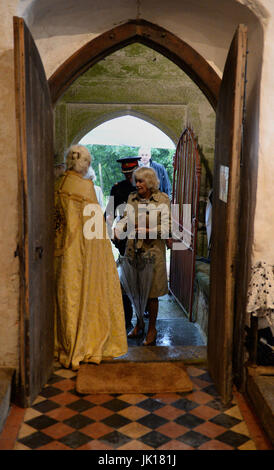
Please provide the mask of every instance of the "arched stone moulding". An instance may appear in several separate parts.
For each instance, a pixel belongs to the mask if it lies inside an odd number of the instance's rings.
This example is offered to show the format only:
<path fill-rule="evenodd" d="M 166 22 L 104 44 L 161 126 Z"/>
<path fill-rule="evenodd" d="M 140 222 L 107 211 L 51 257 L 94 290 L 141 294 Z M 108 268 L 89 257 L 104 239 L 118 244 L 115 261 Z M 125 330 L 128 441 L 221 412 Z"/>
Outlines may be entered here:
<path fill-rule="evenodd" d="M 189 45 L 165 29 L 144 20 L 131 20 L 104 33 L 86 44 L 66 60 L 54 73 L 49 79 L 49 84 L 53 106 L 70 85 L 83 73 L 89 68 L 108 55 L 126 46 L 135 42 L 141 43 L 159 52 L 179 66 L 196 84 L 204 94 L 215 111 L 217 104 L 218 96 L 221 79 L 204 58 Z"/>
<path fill-rule="evenodd" d="M 132 116 L 147 122 L 154 126 L 169 137 L 173 141 L 175 148 L 178 136 L 173 133 L 163 125 L 161 121 L 154 119 L 150 116 L 142 112 L 139 112 L 133 109 L 130 110 L 126 109 L 122 109 L 115 112 L 110 112 L 104 113 L 98 118 L 94 120 L 93 118 L 88 120 L 84 127 L 80 126 L 79 132 L 74 136 L 71 142 L 71 145 L 76 144 L 89 132 L 96 128 L 102 124 L 114 119 L 121 117 L 128 116 Z"/>

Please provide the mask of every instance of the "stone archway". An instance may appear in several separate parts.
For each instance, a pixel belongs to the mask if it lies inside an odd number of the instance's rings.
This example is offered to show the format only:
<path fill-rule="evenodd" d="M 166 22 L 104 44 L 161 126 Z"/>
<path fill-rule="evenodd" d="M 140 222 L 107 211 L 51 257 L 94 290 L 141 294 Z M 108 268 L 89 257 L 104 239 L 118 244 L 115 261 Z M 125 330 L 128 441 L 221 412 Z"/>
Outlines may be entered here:
<path fill-rule="evenodd" d="M 157 128 L 165 134 L 172 140 L 175 146 L 178 138 L 172 131 L 164 126 L 162 122 L 151 116 L 142 112 L 139 112 L 133 109 L 134 110 L 123 110 L 115 112 L 107 113 L 102 113 L 101 118 L 95 120 L 92 118 L 87 117 L 85 125 L 80 127 L 82 128 L 79 131 L 72 140 L 70 144 L 77 144 L 80 140 L 83 137 L 89 132 L 104 123 L 111 120 L 121 117 L 126 116 L 130 116 L 138 118 L 151 124 Z"/>
<path fill-rule="evenodd" d="M 86 44 L 64 62 L 49 79 L 49 83 L 53 105 L 55 105 L 57 101 L 71 84 L 78 77 L 90 67 L 110 54 L 127 45 L 138 42 L 148 46 L 167 57 L 182 69 L 197 85 L 207 98 L 214 110 L 216 109 L 221 79 L 204 58 L 190 46 L 176 36 L 165 29 L 144 20 L 133 20 L 114 28 L 104 33 Z"/>
<path fill-rule="evenodd" d="M 97 79 L 98 70 L 93 76 L 93 81 L 88 84 L 88 71 L 94 69 L 102 63 L 105 71 L 107 60 L 132 47 L 144 48 L 159 56 L 178 70 L 180 81 L 184 75 L 195 89 L 200 101 L 203 100 L 207 110 L 215 116 L 214 109 L 201 90 L 178 64 L 173 62 L 166 52 L 165 56 L 153 48 L 151 44 L 149 46 L 131 37 L 131 43 L 127 44 L 125 42 L 118 47 L 118 38 L 115 45 L 116 50 L 108 50 L 100 55 L 98 51 L 96 56 L 91 65 L 85 62 L 85 71 L 74 73 L 74 78 L 56 104 L 56 122 L 63 124 L 57 126 L 55 136 L 58 142 L 55 149 L 56 157 L 61 159 L 65 150 L 69 145 L 77 143 L 87 133 L 104 122 L 126 114 L 130 114 L 149 122 L 159 128 L 174 141 L 175 146 L 180 136 L 183 128 L 190 121 L 199 134 L 200 148 L 204 163 L 201 190 L 201 204 L 203 208 L 201 212 L 201 217 L 205 210 L 206 197 L 210 189 L 207 169 L 213 167 L 214 151 L 214 130 L 205 123 L 206 135 L 212 129 L 212 137 L 210 141 L 204 136 L 205 132 L 200 133 L 201 126 L 199 121 L 205 122 L 205 117 L 201 115 L 193 115 L 192 110 L 182 113 L 178 115 L 177 101 L 172 111 L 178 116 L 179 128 L 172 126 L 166 107 L 169 102 L 165 97 L 164 119 L 160 118 L 159 109 L 155 103 L 160 104 L 157 100 L 151 105 L 148 100 L 145 109 L 134 96 L 131 101 L 127 95 L 118 106 L 115 100 L 115 106 L 111 106 L 114 102 L 107 94 L 106 104 L 104 103 L 103 92 L 95 84 L 94 75 Z M 75 54 L 54 73 L 50 80 L 54 80 L 51 84 L 52 90 L 56 79 L 60 80 L 63 78 L 57 76 L 64 68 L 70 73 L 74 65 L 68 66 L 69 61 L 76 61 Z M 201 254 L 206 255 L 206 236 L 202 227 L 199 233 L 199 238 L 202 252 Z M 184 97 L 179 102 L 186 107 L 189 99 L 188 94 L 184 95 L 181 88 L 176 88 L 178 96 Z M 141 93 L 142 101 L 148 99 L 145 93 L 146 85 Z M 86 52 L 91 51 L 95 40 L 89 42 Z M 91 94 L 84 92 L 84 87 L 94 90 Z M 174 75 L 170 74 L 167 80 L 173 83 Z M 209 65 L 200 57 L 202 65 Z M 152 63 L 158 64 L 158 59 L 153 59 Z M 102 85 L 99 80 L 100 87 L 104 89 L 107 85 Z M 152 57 L 146 57 L 147 64 Z M 212 85 L 209 72 L 209 86 Z M 113 76 L 117 77 L 117 67 Z M 108 69 L 106 76 L 113 70 Z M 78 96 L 77 88 L 78 84 L 80 91 Z M 85 111 L 81 112 L 81 107 L 85 107 Z M 84 77 L 83 84 L 79 81 Z M 107 34 L 112 37 L 113 32 Z M 187 59 L 190 60 L 190 51 Z M 80 103 L 76 102 L 79 96 Z M 128 22 L 123 27 L 127 28 Z M 91 61 L 91 53 L 88 60 Z M 114 88 L 114 94 L 118 89 Z M 213 99 L 217 102 L 217 96 Z M 60 134 L 60 146 L 58 139 Z M 64 80 L 63 85 L 68 82 Z M 191 53 L 195 52 L 191 48 Z M 210 68 L 211 72 L 216 73 Z M 163 33 L 162 29 L 157 27 Z M 220 80 L 217 74 L 218 82 Z M 174 104 L 175 100 L 170 102 Z"/>
<path fill-rule="evenodd" d="M 53 74 L 49 79 L 49 85 L 53 104 L 54 106 L 75 80 L 83 74 L 90 68 L 106 57 L 119 50 L 133 43 L 140 43 L 158 52 L 175 64 L 195 83 L 208 101 L 214 111 L 216 110 L 221 79 L 205 59 L 187 43 L 168 31 L 158 26 L 143 20 L 132 20 L 108 31 L 87 43 L 65 61 Z M 92 122 L 92 128 L 108 119 L 96 123 Z M 85 131 L 90 130 L 91 123 L 86 123 L 87 126 Z M 77 139 L 75 135 L 73 142 Z"/>

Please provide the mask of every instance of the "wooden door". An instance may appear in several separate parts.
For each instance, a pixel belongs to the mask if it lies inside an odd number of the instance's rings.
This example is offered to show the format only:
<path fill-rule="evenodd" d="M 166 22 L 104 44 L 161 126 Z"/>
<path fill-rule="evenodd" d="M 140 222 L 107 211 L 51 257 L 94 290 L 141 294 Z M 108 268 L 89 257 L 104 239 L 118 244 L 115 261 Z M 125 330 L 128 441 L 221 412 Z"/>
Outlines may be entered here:
<path fill-rule="evenodd" d="M 219 96 L 216 114 L 215 158 L 213 193 L 212 251 L 211 260 L 211 278 L 208 347 L 208 360 L 209 372 L 224 403 L 228 403 L 232 397 L 232 379 L 233 329 L 237 248 L 238 224 L 240 223 L 239 216 L 240 180 L 240 166 L 244 93 L 247 40 L 247 31 L 245 25 L 239 25 L 230 47 L 225 66 Z"/>
<path fill-rule="evenodd" d="M 33 401 L 47 380 L 50 373 L 53 361 L 54 324 L 53 319 L 53 196 L 53 113 L 48 85 L 43 66 L 39 54 L 32 37 L 22 18 L 14 17 L 15 82 L 16 104 L 17 139 L 19 189 L 19 209 L 20 213 L 18 253 L 20 262 L 20 400 L 23 406 L 29 406 Z"/>
<path fill-rule="evenodd" d="M 199 155 L 195 136 L 191 128 L 187 127 L 182 134 L 177 145 L 174 160 L 173 195 L 173 204 L 178 206 L 178 218 L 174 213 L 174 217 L 179 226 L 180 233 L 178 241 L 173 233 L 174 245 L 171 253 L 170 270 L 170 283 L 169 287 L 171 292 L 186 314 L 191 322 L 192 320 L 192 311 L 194 287 L 196 248 L 198 220 L 199 198 L 201 168 Z M 187 213 L 187 205 L 190 210 Z"/>

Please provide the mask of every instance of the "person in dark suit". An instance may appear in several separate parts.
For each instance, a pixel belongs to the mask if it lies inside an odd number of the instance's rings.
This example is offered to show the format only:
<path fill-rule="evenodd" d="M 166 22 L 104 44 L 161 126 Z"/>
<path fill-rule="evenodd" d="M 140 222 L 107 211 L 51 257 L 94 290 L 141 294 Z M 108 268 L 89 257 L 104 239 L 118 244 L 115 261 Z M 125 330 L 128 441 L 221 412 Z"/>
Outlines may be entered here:
<path fill-rule="evenodd" d="M 140 147 L 139 151 L 139 155 L 140 159 L 139 164 L 140 167 L 146 167 L 154 169 L 158 177 L 160 183 L 159 190 L 162 192 L 166 193 L 169 197 L 170 200 L 172 191 L 171 185 L 167 171 L 163 165 L 151 160 L 151 151 L 149 147 Z"/>
<path fill-rule="evenodd" d="M 117 160 L 118 163 L 121 163 L 121 170 L 125 177 L 125 179 L 118 182 L 113 185 L 110 192 L 110 198 L 106 208 L 105 215 L 106 221 L 108 226 L 109 234 L 113 233 L 112 232 L 112 226 L 116 217 L 121 218 L 123 217 L 123 212 L 124 212 L 120 206 L 127 203 L 128 197 L 131 192 L 136 190 L 135 186 L 132 183 L 132 178 L 133 172 L 138 166 L 138 162 L 141 158 L 137 156 L 129 156 Z M 125 250 L 126 240 L 120 240 L 117 242 L 111 235 L 110 237 L 113 243 L 119 251 L 120 255 L 124 255 Z"/>
<path fill-rule="evenodd" d="M 117 160 L 117 162 L 121 164 L 121 170 L 125 177 L 125 179 L 118 182 L 113 185 L 110 192 L 110 198 L 106 208 L 105 215 L 107 225 L 111 240 L 122 256 L 125 254 L 127 239 L 121 240 L 114 240 L 111 234 L 112 232 L 112 228 L 115 218 L 122 218 L 124 212 L 120 206 L 127 203 L 128 197 L 130 193 L 136 190 L 135 186 L 133 186 L 132 181 L 133 171 L 137 168 L 140 157 L 136 156 L 128 156 Z M 125 314 L 126 326 L 128 329 L 132 326 L 131 322 L 133 313 L 132 305 L 128 297 L 122 289 L 122 294 Z"/>

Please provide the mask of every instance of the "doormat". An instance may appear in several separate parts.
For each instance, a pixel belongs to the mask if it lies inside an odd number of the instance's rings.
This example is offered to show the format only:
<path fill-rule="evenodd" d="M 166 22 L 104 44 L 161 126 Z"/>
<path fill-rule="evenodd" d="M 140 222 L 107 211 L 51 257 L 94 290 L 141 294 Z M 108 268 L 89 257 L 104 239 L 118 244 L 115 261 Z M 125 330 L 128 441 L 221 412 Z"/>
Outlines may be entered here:
<path fill-rule="evenodd" d="M 175 361 L 171 362 L 118 362 L 94 364 L 85 364 L 81 365 L 77 375 L 76 386 L 76 392 L 83 394 L 98 394 L 100 393 L 119 394 L 134 393 L 132 394 L 145 393 L 186 392 L 192 391 L 193 387 L 192 383 L 186 371 L 184 364 L 180 361 Z"/>

